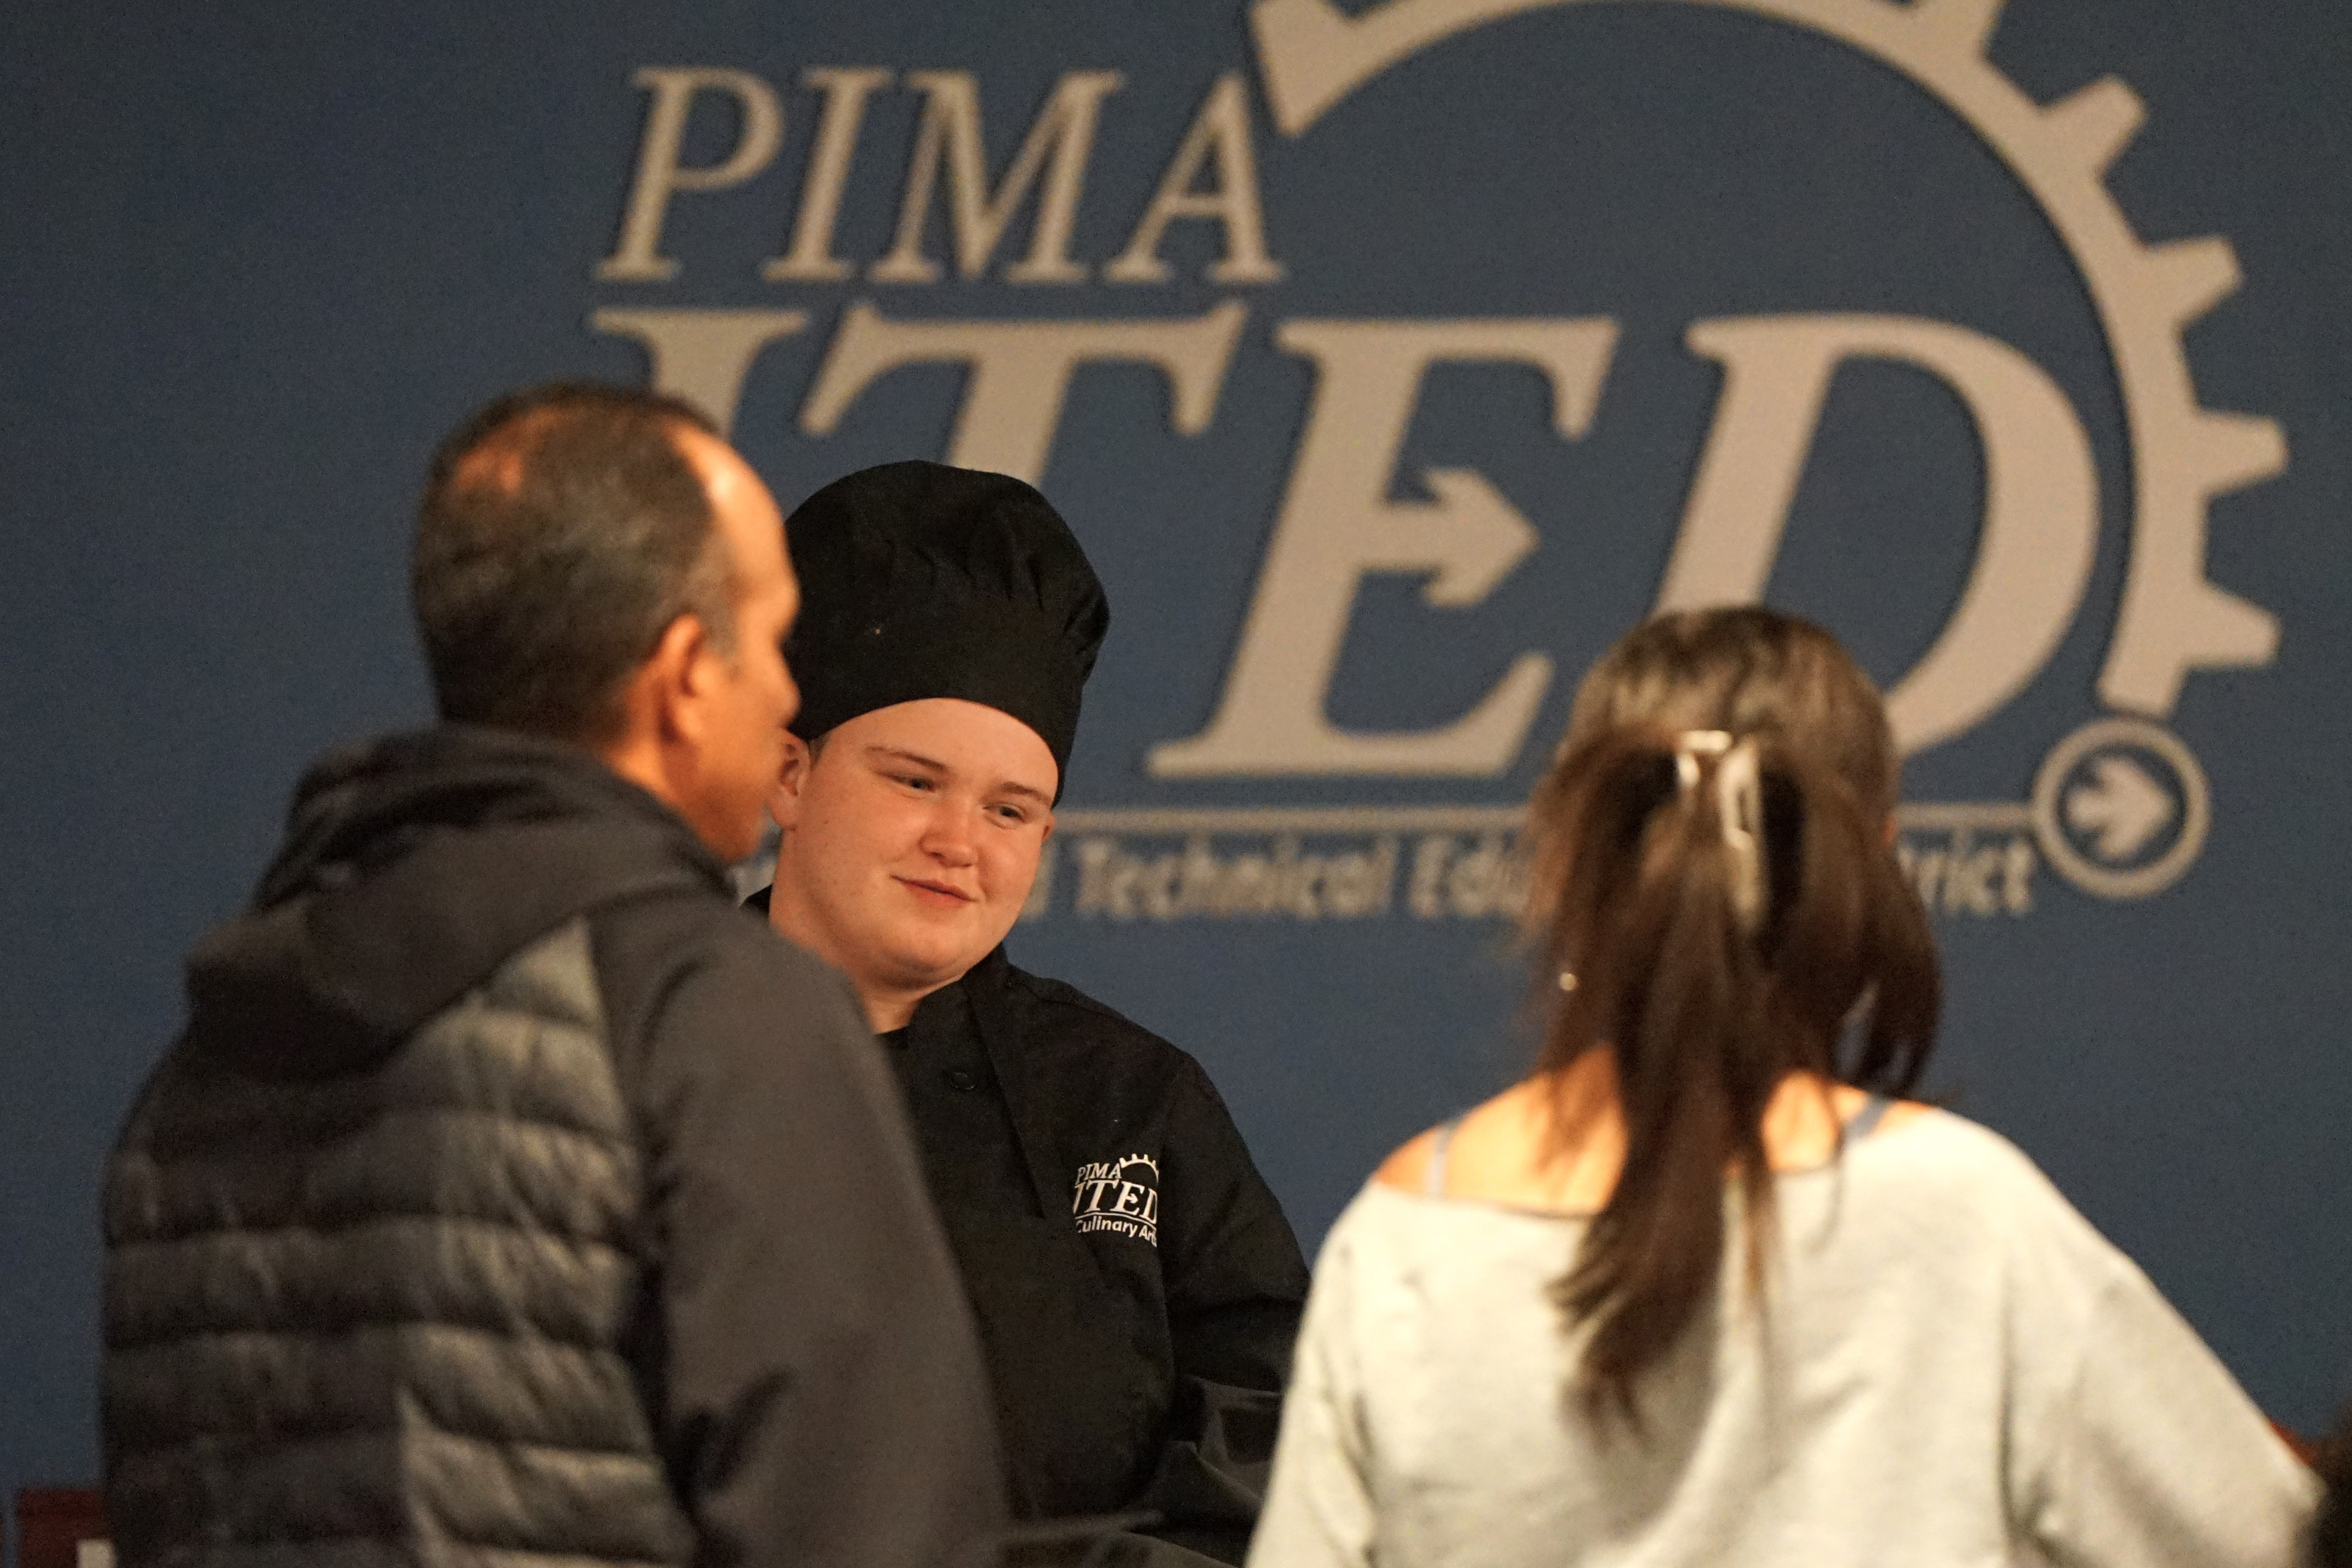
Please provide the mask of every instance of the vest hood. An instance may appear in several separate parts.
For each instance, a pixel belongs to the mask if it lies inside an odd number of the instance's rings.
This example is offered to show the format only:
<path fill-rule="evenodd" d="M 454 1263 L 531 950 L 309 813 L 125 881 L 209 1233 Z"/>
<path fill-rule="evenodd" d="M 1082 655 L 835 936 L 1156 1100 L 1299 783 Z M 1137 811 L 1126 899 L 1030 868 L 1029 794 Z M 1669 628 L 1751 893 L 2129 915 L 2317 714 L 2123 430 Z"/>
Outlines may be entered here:
<path fill-rule="evenodd" d="M 191 952 L 186 967 L 190 1045 L 246 1072 L 271 1077 L 333 1075 L 373 1063 L 529 942 L 577 915 L 617 900 L 665 891 L 727 892 L 725 869 L 669 808 L 577 747 L 481 727 L 448 725 L 329 753 L 297 786 L 286 839 L 245 913 L 206 935 Z"/>

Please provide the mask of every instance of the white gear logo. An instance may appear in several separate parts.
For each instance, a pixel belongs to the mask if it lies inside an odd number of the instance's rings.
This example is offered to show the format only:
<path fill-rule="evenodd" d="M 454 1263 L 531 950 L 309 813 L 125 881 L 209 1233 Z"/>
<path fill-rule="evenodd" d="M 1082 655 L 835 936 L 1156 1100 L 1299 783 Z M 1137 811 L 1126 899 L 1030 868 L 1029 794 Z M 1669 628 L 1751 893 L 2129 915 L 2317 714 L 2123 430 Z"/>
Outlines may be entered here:
<path fill-rule="evenodd" d="M 2277 620 L 2265 609 L 2213 585 L 2205 577 L 2207 509 L 2213 497 L 2277 475 L 2286 465 L 2285 439 L 2271 419 L 2208 410 L 2198 404 L 2180 333 L 2240 284 L 2232 247 L 2218 237 L 2143 246 L 2102 180 L 2143 119 L 2141 100 L 2122 80 L 2106 77 L 2045 108 L 2021 90 L 1985 56 L 2003 0 L 1679 0 L 1752 13 L 1829 36 L 1894 68 L 1928 91 L 1980 134 L 2031 193 L 2064 243 L 2095 305 L 2122 392 L 2131 449 L 2134 510 L 2122 602 L 2097 688 L 2110 707 L 2168 716 L 2191 669 L 2267 665 L 2277 647 Z M 1295 137 L 1350 92 L 1425 47 L 1490 21 L 1535 10 L 1601 0 L 1390 0 L 1351 18 L 1327 0 L 1258 0 L 1250 16 L 1268 99 L 1280 131 Z"/>

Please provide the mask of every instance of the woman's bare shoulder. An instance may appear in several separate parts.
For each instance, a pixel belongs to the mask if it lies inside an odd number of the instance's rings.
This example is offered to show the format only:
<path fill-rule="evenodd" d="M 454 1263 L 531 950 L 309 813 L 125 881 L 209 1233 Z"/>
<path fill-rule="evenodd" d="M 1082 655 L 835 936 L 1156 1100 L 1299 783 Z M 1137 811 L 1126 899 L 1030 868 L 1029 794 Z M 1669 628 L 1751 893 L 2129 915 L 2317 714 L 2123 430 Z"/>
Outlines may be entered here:
<path fill-rule="evenodd" d="M 1391 1152 L 1375 1173 L 1373 1180 L 1378 1184 L 1400 1190 L 1420 1192 L 1425 1190 L 1428 1169 L 1440 1128 L 1431 1128 L 1412 1138 Z"/>
<path fill-rule="evenodd" d="M 1380 1185 L 1418 1193 L 1429 1191 L 1429 1170 L 1440 1137 L 1449 1124 L 1454 1131 L 1448 1146 L 1447 1190 L 1455 1192 L 1463 1185 L 1456 1178 L 1466 1171 L 1473 1176 L 1472 1186 L 1482 1185 L 1476 1177 L 1489 1166 L 1526 1164 L 1528 1131 L 1540 1116 L 1544 1092 L 1539 1085 L 1525 1081 L 1476 1106 L 1453 1122 L 1427 1130 L 1398 1148 L 1378 1170 L 1373 1180 Z"/>
<path fill-rule="evenodd" d="M 1876 1131 L 1883 1132 L 1890 1131 L 1913 1122 L 1936 1110 L 1935 1106 L 1923 1102 L 1905 1100 L 1893 1102 L 1878 1122 Z"/>

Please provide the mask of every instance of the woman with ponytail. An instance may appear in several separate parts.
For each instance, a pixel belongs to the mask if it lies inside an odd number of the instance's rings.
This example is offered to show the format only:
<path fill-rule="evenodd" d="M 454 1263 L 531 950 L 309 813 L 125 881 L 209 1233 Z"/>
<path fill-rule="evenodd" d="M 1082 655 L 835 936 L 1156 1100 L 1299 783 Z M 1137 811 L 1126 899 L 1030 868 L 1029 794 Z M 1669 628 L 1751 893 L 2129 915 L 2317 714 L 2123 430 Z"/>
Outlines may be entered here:
<path fill-rule="evenodd" d="M 2316 1487 L 2189 1328 L 2011 1144 L 1960 1118 L 1906 1100 L 1933 1045 L 1940 984 L 1927 918 L 1891 852 L 1897 758 L 1877 693 L 1826 632 L 1767 609 L 1739 608 L 1662 616 L 1623 638 L 1584 679 L 1559 755 L 1529 802 L 1528 935 L 1549 1024 L 1531 1078 L 1397 1152 L 1335 1226 L 1318 1265 L 1251 1568 L 1580 1563 L 1685 1568 L 1986 1568 L 2039 1562 L 2139 1568 L 2288 1568 Z"/>

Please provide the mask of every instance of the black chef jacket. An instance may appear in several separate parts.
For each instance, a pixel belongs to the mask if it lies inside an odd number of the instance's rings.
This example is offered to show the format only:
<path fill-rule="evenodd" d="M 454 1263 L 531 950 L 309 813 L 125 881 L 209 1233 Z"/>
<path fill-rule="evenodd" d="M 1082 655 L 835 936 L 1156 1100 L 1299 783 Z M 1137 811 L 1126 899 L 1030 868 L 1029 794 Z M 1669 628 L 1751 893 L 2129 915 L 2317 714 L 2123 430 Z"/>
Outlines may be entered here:
<path fill-rule="evenodd" d="M 1262 1497 L 1308 1275 L 1295 1237 L 1214 1089 L 1193 1058 L 1070 986 L 1016 969 L 999 948 L 958 982 L 924 998 L 907 1028 L 884 1037 L 905 1093 L 931 1192 L 971 1300 L 994 1385 L 1016 1514 L 1028 1520 L 1145 1510 L 1161 1516 L 1149 1536 L 1230 1563 L 1241 1563 Z M 1183 1556 L 1154 1546 L 1143 1552 L 1173 1563 Z"/>

